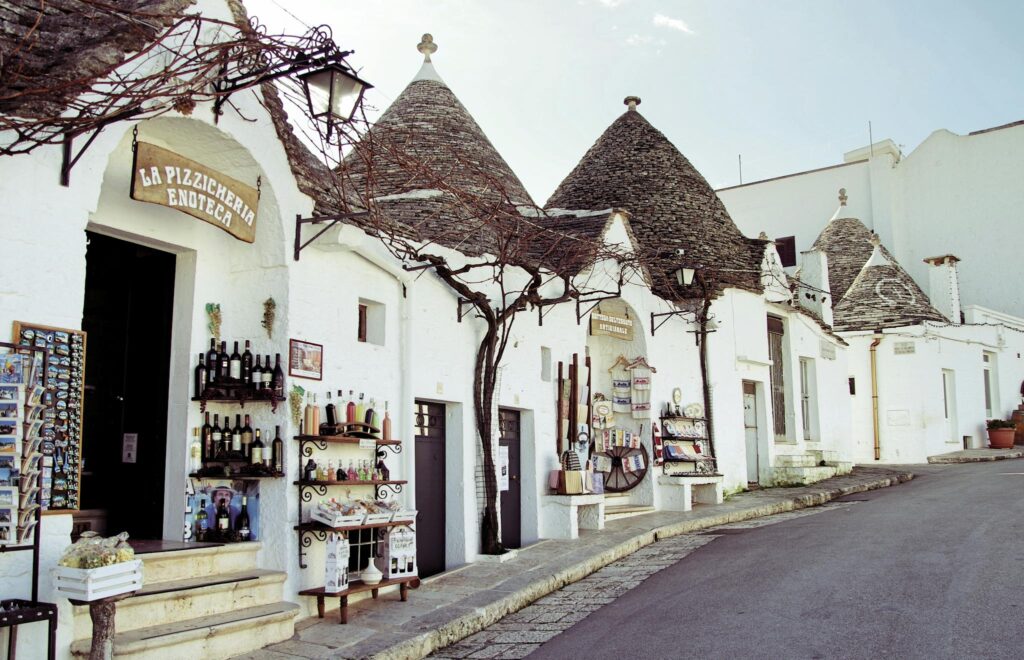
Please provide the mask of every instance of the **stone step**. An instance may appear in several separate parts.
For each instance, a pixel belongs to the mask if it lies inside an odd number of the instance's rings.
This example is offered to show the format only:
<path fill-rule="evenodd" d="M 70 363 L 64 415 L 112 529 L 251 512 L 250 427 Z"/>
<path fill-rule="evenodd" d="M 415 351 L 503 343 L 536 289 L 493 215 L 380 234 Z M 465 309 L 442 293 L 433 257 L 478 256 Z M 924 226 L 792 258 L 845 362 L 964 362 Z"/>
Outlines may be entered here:
<path fill-rule="evenodd" d="M 832 450 L 808 450 L 807 453 L 813 455 L 818 463 L 815 464 L 820 464 L 822 460 L 827 464 L 840 461 L 840 457 L 839 452 Z"/>
<path fill-rule="evenodd" d="M 145 585 L 161 582 L 209 576 L 255 569 L 258 565 L 257 556 L 262 544 L 258 542 L 246 542 L 244 543 L 232 543 L 216 546 L 203 546 L 190 549 L 140 554 L 136 556 L 143 560 L 143 577 Z"/>
<path fill-rule="evenodd" d="M 816 467 L 775 467 L 771 468 L 769 480 L 771 486 L 807 485 L 836 476 L 837 472 L 836 466 L 818 466 Z"/>
<path fill-rule="evenodd" d="M 288 602 L 277 602 L 214 615 L 116 633 L 114 641 L 113 655 L 119 659 L 156 660 L 181 660 L 185 658 L 203 659 L 226 658 L 255 650 L 288 639 L 294 635 L 294 620 L 300 609 L 299 605 Z M 90 639 L 81 639 L 72 644 L 72 654 L 83 658 L 89 654 Z"/>
<path fill-rule="evenodd" d="M 854 462 L 840 461 L 829 461 L 825 464 L 829 467 L 835 467 L 837 475 L 846 475 L 851 473 L 854 465 Z"/>
<path fill-rule="evenodd" d="M 820 459 L 815 456 L 810 452 L 803 454 L 777 454 L 774 458 L 773 464 L 777 467 L 785 468 L 790 467 L 814 467 L 819 465 Z"/>
<path fill-rule="evenodd" d="M 287 573 L 259 569 L 152 583 L 147 581 L 142 589 L 135 596 L 119 602 L 117 606 L 116 629 L 121 632 L 171 623 L 185 619 L 193 619 L 276 602 L 281 599 L 283 584 L 287 577 Z M 73 607 L 74 619 L 74 639 L 91 639 L 92 625 L 88 606 Z"/>
<path fill-rule="evenodd" d="M 653 513 L 655 510 L 654 506 L 626 504 L 609 506 L 606 503 L 605 510 L 605 522 L 609 521 L 624 518 L 642 515 L 649 513 Z"/>

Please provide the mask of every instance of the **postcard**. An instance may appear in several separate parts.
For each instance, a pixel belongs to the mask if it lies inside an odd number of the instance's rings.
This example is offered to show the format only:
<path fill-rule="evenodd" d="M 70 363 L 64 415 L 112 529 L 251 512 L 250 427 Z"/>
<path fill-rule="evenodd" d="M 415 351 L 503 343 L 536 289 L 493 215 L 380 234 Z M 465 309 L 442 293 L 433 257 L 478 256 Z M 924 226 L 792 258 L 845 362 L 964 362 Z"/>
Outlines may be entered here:
<path fill-rule="evenodd" d="M 0 385 L 0 401 L 9 402 L 17 402 L 19 399 L 18 395 L 19 393 L 19 388 L 15 385 Z"/>
<path fill-rule="evenodd" d="M 10 487 L 0 488 L 0 507 L 14 507 L 16 502 L 18 501 L 18 493 L 17 489 Z"/>
<path fill-rule="evenodd" d="M 14 353 L 0 355 L 0 384 L 11 384 L 15 385 L 24 383 L 24 360 L 22 355 Z"/>

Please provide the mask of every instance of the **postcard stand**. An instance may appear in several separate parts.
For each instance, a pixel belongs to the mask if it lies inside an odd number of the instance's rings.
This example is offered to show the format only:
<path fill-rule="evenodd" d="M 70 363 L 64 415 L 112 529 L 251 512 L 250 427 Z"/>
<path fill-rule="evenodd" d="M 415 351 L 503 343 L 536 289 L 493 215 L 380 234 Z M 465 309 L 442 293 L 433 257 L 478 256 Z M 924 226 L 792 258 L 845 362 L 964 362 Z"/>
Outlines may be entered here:
<path fill-rule="evenodd" d="M 9 628 L 8 659 L 14 660 L 17 643 L 17 626 L 46 620 L 48 626 L 47 659 L 53 660 L 55 656 L 57 620 L 57 609 L 55 604 L 39 602 L 38 597 L 39 582 L 41 498 L 42 488 L 42 470 L 36 477 L 36 490 L 34 496 L 35 509 L 32 515 L 31 543 L 25 543 L 25 539 L 21 538 L 20 531 L 15 531 L 17 543 L 7 544 L 0 544 L 0 557 L 10 552 L 32 552 L 31 598 L 27 600 L 5 597 L 0 597 L 0 628 Z M 27 347 L 0 341 L 0 352 L 17 353 L 24 355 L 42 354 L 42 367 L 39 372 L 41 380 L 48 366 L 48 357 L 45 349 Z M 27 425 L 21 425 L 22 445 L 25 450 L 29 450 L 29 437 L 25 430 Z M 29 480 L 19 480 L 18 494 L 31 487 Z M 13 517 L 10 523 L 12 529 L 17 530 L 17 519 Z M 26 383 L 26 398 L 30 389 Z M 27 401 L 18 401 L 18 405 L 24 405 Z"/>

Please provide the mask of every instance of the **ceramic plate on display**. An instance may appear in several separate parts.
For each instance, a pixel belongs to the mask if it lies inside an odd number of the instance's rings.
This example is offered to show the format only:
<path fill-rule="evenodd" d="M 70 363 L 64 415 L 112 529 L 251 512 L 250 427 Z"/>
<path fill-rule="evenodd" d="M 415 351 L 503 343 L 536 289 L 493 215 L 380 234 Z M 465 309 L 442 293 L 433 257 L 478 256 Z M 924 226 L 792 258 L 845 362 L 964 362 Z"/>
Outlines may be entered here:
<path fill-rule="evenodd" d="M 676 387 L 673 391 L 672 396 L 673 403 L 677 405 L 681 404 L 682 398 L 682 393 L 680 388 Z"/>
<path fill-rule="evenodd" d="M 596 414 L 600 417 L 610 417 L 612 414 L 612 407 L 610 401 L 598 401 L 594 403 L 594 410 Z"/>
<path fill-rule="evenodd" d="M 704 415 L 704 411 L 703 406 L 699 403 L 693 403 L 686 406 L 684 410 L 685 416 L 693 418 L 702 418 Z"/>

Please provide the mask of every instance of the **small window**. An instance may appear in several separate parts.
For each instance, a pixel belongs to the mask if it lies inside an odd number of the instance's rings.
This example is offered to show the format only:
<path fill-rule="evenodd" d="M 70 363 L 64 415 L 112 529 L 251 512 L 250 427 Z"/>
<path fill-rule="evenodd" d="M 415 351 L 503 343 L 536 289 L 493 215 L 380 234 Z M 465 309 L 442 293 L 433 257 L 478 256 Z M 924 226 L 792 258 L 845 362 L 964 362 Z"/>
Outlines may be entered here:
<path fill-rule="evenodd" d="M 541 350 L 541 380 L 544 382 L 552 382 L 552 359 L 551 348 L 542 345 Z"/>
<path fill-rule="evenodd" d="M 781 260 L 782 267 L 791 267 L 796 265 L 796 255 L 795 236 L 788 236 L 775 239 L 775 246 Z"/>
<path fill-rule="evenodd" d="M 856 395 L 856 382 L 854 377 L 848 378 L 849 391 L 850 395 Z"/>
<path fill-rule="evenodd" d="M 385 342 L 385 305 L 375 301 L 359 298 L 358 313 L 357 341 L 384 346 Z"/>

